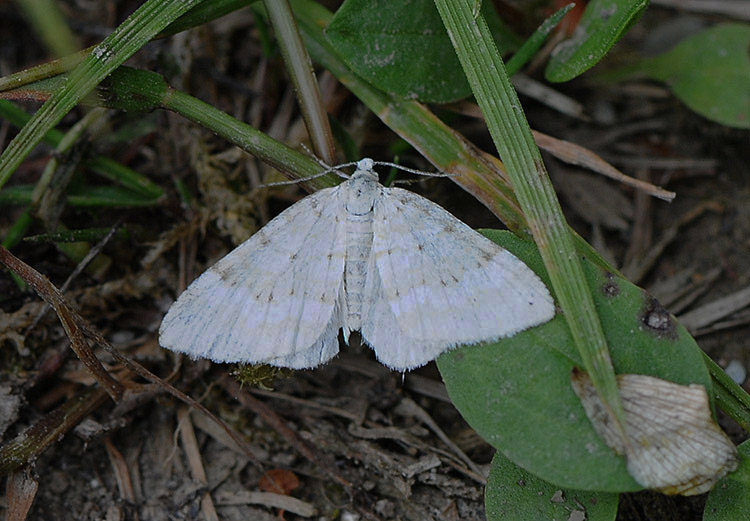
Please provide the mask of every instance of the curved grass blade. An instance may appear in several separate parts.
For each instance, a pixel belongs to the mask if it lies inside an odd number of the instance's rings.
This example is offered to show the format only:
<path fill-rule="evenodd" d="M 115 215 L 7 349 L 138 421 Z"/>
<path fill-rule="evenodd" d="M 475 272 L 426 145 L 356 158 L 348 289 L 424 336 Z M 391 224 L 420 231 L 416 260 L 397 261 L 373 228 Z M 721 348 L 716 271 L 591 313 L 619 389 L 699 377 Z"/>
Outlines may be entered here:
<path fill-rule="evenodd" d="M 64 85 L 52 95 L 49 99 L 15 137 L 0 156 L 0 188 L 4 185 L 21 162 L 43 137 L 46 132 L 52 128 L 86 95 L 103 79 L 171 22 L 202 0 L 147 0 L 84 59 L 71 73 Z"/>

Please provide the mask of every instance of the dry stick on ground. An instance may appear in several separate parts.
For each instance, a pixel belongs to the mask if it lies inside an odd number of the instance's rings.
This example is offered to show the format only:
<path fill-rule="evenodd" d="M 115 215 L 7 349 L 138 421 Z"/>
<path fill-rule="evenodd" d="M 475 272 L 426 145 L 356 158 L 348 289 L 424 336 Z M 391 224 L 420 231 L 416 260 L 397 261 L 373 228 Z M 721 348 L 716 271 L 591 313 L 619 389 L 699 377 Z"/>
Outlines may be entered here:
<path fill-rule="evenodd" d="M 0 263 L 16 274 L 37 292 L 39 296 L 54 308 L 71 340 L 71 345 L 78 356 L 110 394 L 115 393 L 113 399 L 117 402 L 123 391 L 123 386 L 108 374 L 85 341 L 89 339 L 103 347 L 107 351 L 119 362 L 138 375 L 162 388 L 178 399 L 202 412 L 223 428 L 241 448 L 250 461 L 262 471 L 264 466 L 254 455 L 246 441 L 229 426 L 202 405 L 135 362 L 124 356 L 107 341 L 96 328 L 81 317 L 67 302 L 60 292 L 48 279 L 0 246 Z M 85 346 L 79 355 L 81 345 Z M 73 347 L 74 340 L 79 343 Z M 72 337 L 71 332 L 77 336 Z"/>
<path fill-rule="evenodd" d="M 271 408 L 242 389 L 240 385 L 228 376 L 224 374 L 219 381 L 219 385 L 229 394 L 234 397 L 244 406 L 258 414 L 265 422 L 271 426 L 291 445 L 304 457 L 324 471 L 327 475 L 351 492 L 352 487 L 351 483 L 334 472 L 331 466 L 322 460 L 309 444 L 290 428 L 286 424 Z"/>
<path fill-rule="evenodd" d="M 681 228 L 685 225 L 693 221 L 707 211 L 721 212 L 724 209 L 718 203 L 711 201 L 706 201 L 699 204 L 682 216 L 668 228 L 663 233 L 656 243 L 641 257 L 633 260 L 620 269 L 627 279 L 637 283 L 642 280 L 655 264 L 669 244 L 675 240 Z"/>
<path fill-rule="evenodd" d="M 736 312 L 750 305 L 750 286 L 701 306 L 685 313 L 679 316 L 679 321 L 692 333 L 693 333 L 731 315 Z"/>
<path fill-rule="evenodd" d="M 29 462 L 34 460 L 50 445 L 58 441 L 71 429 L 80 423 L 86 416 L 94 411 L 107 400 L 108 395 L 100 386 L 85 391 L 73 398 L 65 401 L 62 405 L 46 414 L 38 421 L 18 436 L 0 447 L 0 475 L 10 471 L 15 471 Z"/>
<path fill-rule="evenodd" d="M 473 478 L 485 484 L 487 478 L 486 474 L 447 436 L 427 412 L 412 400 L 408 398 L 405 398 L 397 405 L 396 412 L 405 416 L 411 416 L 417 419 L 429 427 L 445 445 L 449 447 L 458 458 L 465 463 L 474 474 Z"/>
<path fill-rule="evenodd" d="M 186 454 L 191 472 L 192 477 L 206 488 L 201 498 L 201 509 L 206 521 L 220 521 L 208 488 L 208 481 L 202 461 L 201 456 L 196 437 L 190 417 L 189 410 L 187 407 L 180 407 L 177 414 L 178 418 L 178 426 L 184 450 Z"/>
<path fill-rule="evenodd" d="M 106 436 L 103 441 L 107 453 L 114 472 L 121 498 L 127 502 L 135 505 L 136 499 L 128 466 L 122 454 L 116 449 L 109 436 Z M 134 515 L 134 521 L 138 521 L 137 511 Z"/>
<path fill-rule="evenodd" d="M 626 249 L 622 264 L 628 267 L 634 259 L 639 259 L 643 257 L 652 243 L 653 239 L 653 222 L 652 218 L 653 208 L 651 198 L 641 192 L 636 192 L 634 198 L 633 224 L 631 229 L 629 242 Z M 637 173 L 638 177 L 643 180 L 648 179 L 649 171 L 645 169 L 640 169 Z M 634 283 L 638 283 L 638 280 L 633 280 Z"/>

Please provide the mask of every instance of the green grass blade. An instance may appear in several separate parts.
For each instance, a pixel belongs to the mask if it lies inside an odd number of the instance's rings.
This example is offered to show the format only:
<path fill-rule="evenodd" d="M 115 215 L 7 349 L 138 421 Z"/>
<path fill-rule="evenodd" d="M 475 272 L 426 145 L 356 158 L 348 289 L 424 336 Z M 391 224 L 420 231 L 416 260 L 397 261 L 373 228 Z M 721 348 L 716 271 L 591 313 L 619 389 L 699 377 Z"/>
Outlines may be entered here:
<path fill-rule="evenodd" d="M 570 3 L 557 11 L 543 22 L 528 39 L 508 61 L 506 64 L 506 69 L 508 76 L 512 76 L 526 64 L 535 54 L 541 47 L 550 33 L 570 10 L 574 7 L 575 3 Z"/>
<path fill-rule="evenodd" d="M 58 56 L 64 56 L 74 53 L 78 48 L 76 40 L 69 28 L 63 14 L 58 7 L 57 0 L 16 0 L 39 38 L 43 41 L 45 46 L 51 54 Z"/>
<path fill-rule="evenodd" d="M 293 149 L 287 145 L 242 122 L 204 102 L 177 90 L 169 89 L 162 106 L 179 114 L 215 132 L 242 149 L 278 169 L 290 173 L 296 178 L 304 178 L 319 174 L 322 168 L 320 164 L 312 158 Z M 307 185 L 310 189 L 319 189 L 333 186 L 341 181 L 334 174 L 301 182 L 303 186 Z"/>
<path fill-rule="evenodd" d="M 288 0 L 264 0 L 265 7 L 274 30 L 275 35 L 296 93 L 298 102 L 310 137 L 314 153 L 328 164 L 334 164 L 335 156 L 332 133 L 316 79 L 313 70 L 310 58 L 303 44 Z"/>
<path fill-rule="evenodd" d="M 100 44 L 71 73 L 66 83 L 56 92 L 50 98 L 15 137 L 0 156 L 0 188 L 4 185 L 21 162 L 43 137 L 45 133 L 53 127 L 85 96 L 104 78 L 171 22 L 202 0 L 148 0 L 117 28 Z"/>
<path fill-rule="evenodd" d="M 436 0 L 436 4 L 488 126 L 490 133 L 504 163 L 516 195 L 538 245 L 560 305 L 582 359 L 606 408 L 623 433 L 624 413 L 606 340 L 571 236 L 555 193 L 516 94 L 509 81 L 504 65 L 482 16 L 473 17 L 471 2 L 461 1 Z"/>

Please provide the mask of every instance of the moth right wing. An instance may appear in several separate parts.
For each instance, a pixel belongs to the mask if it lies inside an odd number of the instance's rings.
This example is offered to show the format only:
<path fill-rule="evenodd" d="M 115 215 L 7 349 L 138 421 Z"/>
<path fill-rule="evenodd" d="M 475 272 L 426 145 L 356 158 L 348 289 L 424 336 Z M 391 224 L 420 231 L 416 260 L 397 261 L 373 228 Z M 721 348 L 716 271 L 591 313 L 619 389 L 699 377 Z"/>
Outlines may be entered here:
<path fill-rule="evenodd" d="M 219 362 L 263 363 L 293 368 L 310 368 L 325 362 L 338 352 L 338 331 L 344 323 L 343 283 L 346 243 L 344 208 L 340 189 L 336 187 L 315 192 L 287 209 L 196 279 L 179 297 L 169 310 L 160 327 L 160 343 L 164 347 L 196 357 L 204 357 Z"/>
<path fill-rule="evenodd" d="M 369 300 L 367 309 L 363 310 L 362 335 L 384 365 L 399 370 L 412 369 L 433 360 L 441 353 L 456 346 L 497 340 L 550 320 L 555 314 L 554 302 L 546 287 L 536 274 L 518 258 L 470 228 L 438 205 L 414 193 L 397 188 L 384 188 L 374 207 L 372 251 L 365 290 Z"/>

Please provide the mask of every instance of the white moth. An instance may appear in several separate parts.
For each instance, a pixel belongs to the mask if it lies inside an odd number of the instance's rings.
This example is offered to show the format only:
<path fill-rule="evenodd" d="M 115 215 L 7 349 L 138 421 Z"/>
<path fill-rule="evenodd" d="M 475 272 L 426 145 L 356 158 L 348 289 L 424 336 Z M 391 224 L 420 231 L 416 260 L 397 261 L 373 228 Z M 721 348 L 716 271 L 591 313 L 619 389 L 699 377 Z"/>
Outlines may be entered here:
<path fill-rule="evenodd" d="M 521 260 L 476 232 L 431 201 L 401 188 L 386 188 L 379 183 L 372 159 L 361 159 L 353 176 L 336 187 L 320 190 L 291 206 L 195 280 L 170 308 L 160 327 L 160 345 L 176 351 L 221 362 L 263 363 L 290 368 L 310 368 L 330 360 L 339 350 L 338 332 L 341 328 L 347 342 L 351 331 L 357 330 L 385 366 L 402 371 L 423 365 L 454 346 L 495 340 L 548 321 L 554 316 L 554 303 L 545 285 Z"/>
<path fill-rule="evenodd" d="M 625 443 L 613 427 L 588 374 L 574 370 L 571 379 L 573 389 L 581 401 L 587 416 L 599 435 L 616 453 L 626 455 L 627 470 L 640 485 L 668 494 L 695 495 L 709 491 L 718 480 L 738 467 L 739 457 L 735 446 L 713 420 L 706 391 L 703 386 L 694 384 L 684 386 L 646 375 L 626 374 L 617 377 L 625 415 L 625 433 L 628 439 Z"/>

